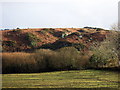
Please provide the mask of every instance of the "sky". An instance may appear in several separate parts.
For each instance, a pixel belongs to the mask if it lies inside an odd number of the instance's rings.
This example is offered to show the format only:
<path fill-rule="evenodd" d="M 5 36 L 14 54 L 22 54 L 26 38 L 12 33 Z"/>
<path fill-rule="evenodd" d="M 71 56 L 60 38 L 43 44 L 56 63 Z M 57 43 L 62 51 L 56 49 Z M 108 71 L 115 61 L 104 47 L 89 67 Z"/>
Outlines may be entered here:
<path fill-rule="evenodd" d="M 118 1 L 120 0 L 5 0 L 0 2 L 0 28 L 6 28 L 11 29 L 19 27 L 20 28 L 72 28 L 70 27 L 77 28 L 81 28 L 86 26 L 97 27 L 108 29 L 110 29 L 113 24 L 118 22 Z"/>

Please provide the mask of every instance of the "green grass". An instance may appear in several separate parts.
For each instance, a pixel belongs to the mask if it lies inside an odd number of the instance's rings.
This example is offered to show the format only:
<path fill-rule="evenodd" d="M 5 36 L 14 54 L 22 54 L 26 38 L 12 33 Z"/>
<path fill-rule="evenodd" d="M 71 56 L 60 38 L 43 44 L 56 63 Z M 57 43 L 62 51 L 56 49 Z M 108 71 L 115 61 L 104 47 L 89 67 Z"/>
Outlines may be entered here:
<path fill-rule="evenodd" d="M 52 72 L 38 73 L 22 74 L 3 74 L 2 79 L 3 77 L 3 88 L 92 88 L 105 87 L 118 88 L 118 74 L 117 72 L 107 71 L 91 70 L 80 70 L 76 71 L 62 71 Z"/>

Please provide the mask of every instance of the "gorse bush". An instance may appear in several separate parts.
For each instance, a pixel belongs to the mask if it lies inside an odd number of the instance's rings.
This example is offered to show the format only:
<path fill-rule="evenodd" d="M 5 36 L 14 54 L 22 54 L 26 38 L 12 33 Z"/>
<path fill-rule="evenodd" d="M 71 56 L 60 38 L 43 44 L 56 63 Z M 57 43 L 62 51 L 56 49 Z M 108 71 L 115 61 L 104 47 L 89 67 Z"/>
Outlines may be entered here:
<path fill-rule="evenodd" d="M 13 29 L 13 32 L 19 33 L 23 31 L 20 29 Z"/>
<path fill-rule="evenodd" d="M 8 46 L 13 47 L 17 44 L 16 43 L 15 41 L 3 41 L 2 45 L 3 43 L 3 47 L 4 45 Z"/>
<path fill-rule="evenodd" d="M 42 34 L 51 33 L 49 34 L 54 34 L 54 29 L 50 28 L 45 28 L 40 31 Z"/>
<path fill-rule="evenodd" d="M 37 38 L 34 34 L 30 33 L 26 33 L 26 37 L 25 38 L 27 42 L 28 40 L 29 47 L 30 45 L 33 49 L 36 45 L 37 47 L 37 42 L 39 42 L 41 40 Z"/>
<path fill-rule="evenodd" d="M 15 50 L 14 46 L 15 48 L 17 44 L 16 41 L 12 41 L 11 40 L 7 41 L 2 41 L 2 49 L 3 53 L 5 51 L 15 51 Z"/>

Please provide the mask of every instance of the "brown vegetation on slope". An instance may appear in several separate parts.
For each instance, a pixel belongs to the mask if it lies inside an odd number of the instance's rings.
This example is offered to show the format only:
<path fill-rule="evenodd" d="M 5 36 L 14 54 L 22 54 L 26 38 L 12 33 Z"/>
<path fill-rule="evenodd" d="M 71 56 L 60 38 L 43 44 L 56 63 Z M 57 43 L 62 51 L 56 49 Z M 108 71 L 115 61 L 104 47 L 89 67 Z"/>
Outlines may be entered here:
<path fill-rule="evenodd" d="M 117 39 L 116 34 L 110 31 L 102 30 L 91 29 L 69 28 L 54 28 L 56 29 L 48 28 L 44 28 L 40 29 L 19 29 L 11 30 L 1 31 L 3 34 L 3 42 L 2 40 L 3 51 L 11 52 L 11 51 L 15 53 L 8 53 L 4 52 L 3 55 L 3 73 L 13 73 L 34 72 L 51 71 L 58 70 L 65 70 L 89 68 L 106 68 L 110 67 L 114 68 L 115 67 L 119 67 L 118 62 L 118 57 L 116 47 L 115 43 Z M 32 53 L 19 53 L 16 51 L 22 51 L 31 50 L 33 49 L 37 50 L 36 52 L 32 51 Z M 108 36 L 111 36 L 111 34 L 115 36 L 114 38 Z M 113 48 L 116 48 L 114 51 L 113 53 Z M 115 44 L 112 46 L 110 45 Z"/>
<path fill-rule="evenodd" d="M 42 28 L 38 29 L 20 29 L 8 30 L 0 31 L 1 33 L 2 31 L 2 35 L 3 41 L 2 40 L 3 51 L 9 52 L 24 51 L 31 50 L 39 48 L 41 48 L 41 46 L 44 46 L 50 44 L 54 44 L 56 42 L 61 42 L 61 40 L 63 44 L 65 42 L 72 43 L 79 43 L 77 44 L 81 43 L 87 47 L 89 47 L 92 43 L 92 42 L 96 41 L 100 41 L 100 42 L 104 40 L 106 37 L 106 36 L 109 32 L 110 31 L 102 30 L 98 31 L 94 29 L 71 28 Z M 63 45 L 62 47 L 64 47 Z"/>

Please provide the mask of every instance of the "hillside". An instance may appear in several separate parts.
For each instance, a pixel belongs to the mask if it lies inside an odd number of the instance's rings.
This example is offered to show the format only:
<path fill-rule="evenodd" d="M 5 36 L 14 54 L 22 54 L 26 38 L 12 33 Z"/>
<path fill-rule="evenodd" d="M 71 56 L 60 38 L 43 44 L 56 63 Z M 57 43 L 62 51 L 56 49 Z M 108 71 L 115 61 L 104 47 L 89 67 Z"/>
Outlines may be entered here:
<path fill-rule="evenodd" d="M 2 49 L 4 53 L 2 53 L 2 65 L 3 65 L 2 69 L 3 73 L 35 73 L 47 71 L 72 70 L 78 70 L 92 68 L 96 69 L 103 68 L 108 68 L 113 69 L 115 70 L 120 68 L 119 61 L 119 48 L 118 44 L 119 42 L 118 37 L 118 33 L 117 31 L 107 30 L 95 28 L 40 28 L 38 29 L 22 29 L 6 30 L 0 31 L 2 34 L 2 45 L 3 49 Z"/>
<path fill-rule="evenodd" d="M 111 31 L 100 29 L 94 28 L 39 28 L 35 29 L 22 29 L 6 30 L 0 31 L 1 34 L 2 32 L 2 42 L 3 52 L 10 52 L 29 51 L 40 48 L 45 48 L 55 50 L 63 47 L 72 46 L 78 49 L 79 50 L 86 50 L 88 49 L 90 45 L 94 44 L 95 41 L 100 42 L 104 40 L 109 33 Z"/>

